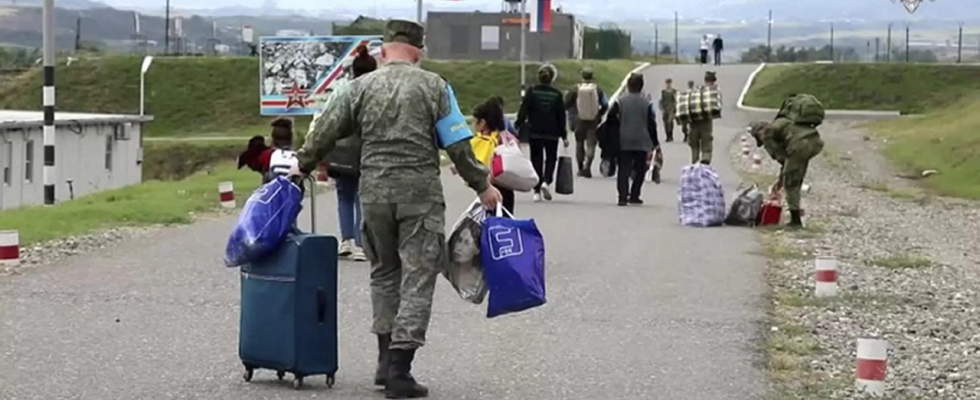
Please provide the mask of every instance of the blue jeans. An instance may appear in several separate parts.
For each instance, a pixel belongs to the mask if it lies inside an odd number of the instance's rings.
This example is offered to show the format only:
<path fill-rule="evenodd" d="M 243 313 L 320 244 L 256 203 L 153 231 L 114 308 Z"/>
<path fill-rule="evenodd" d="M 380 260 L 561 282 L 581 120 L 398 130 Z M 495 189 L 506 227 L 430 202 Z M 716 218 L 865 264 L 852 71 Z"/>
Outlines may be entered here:
<path fill-rule="evenodd" d="M 336 190 L 338 202 L 338 213 L 340 225 L 341 235 L 343 241 L 354 239 L 355 243 L 358 247 L 362 247 L 361 222 L 361 206 L 359 196 L 359 178 L 344 177 L 336 179 Z"/>

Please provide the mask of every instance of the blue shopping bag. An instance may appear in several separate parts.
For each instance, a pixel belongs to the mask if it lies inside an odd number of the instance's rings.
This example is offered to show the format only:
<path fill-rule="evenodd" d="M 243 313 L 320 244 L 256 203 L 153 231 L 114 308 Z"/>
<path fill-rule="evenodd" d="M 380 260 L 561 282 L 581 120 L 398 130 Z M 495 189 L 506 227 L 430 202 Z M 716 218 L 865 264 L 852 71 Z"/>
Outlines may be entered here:
<path fill-rule="evenodd" d="M 256 190 L 246 202 L 226 246 L 225 263 L 228 267 L 236 267 L 256 261 L 274 252 L 294 228 L 296 220 L 301 209 L 303 196 L 301 188 L 280 175 Z"/>
<path fill-rule="evenodd" d="M 480 256 L 485 280 L 490 293 L 487 314 L 488 318 L 522 311 L 540 306 L 546 303 L 545 284 L 545 251 L 543 238 L 534 221 L 530 219 L 522 219 L 504 218 L 499 205 L 496 215 L 485 220 L 482 227 Z"/>

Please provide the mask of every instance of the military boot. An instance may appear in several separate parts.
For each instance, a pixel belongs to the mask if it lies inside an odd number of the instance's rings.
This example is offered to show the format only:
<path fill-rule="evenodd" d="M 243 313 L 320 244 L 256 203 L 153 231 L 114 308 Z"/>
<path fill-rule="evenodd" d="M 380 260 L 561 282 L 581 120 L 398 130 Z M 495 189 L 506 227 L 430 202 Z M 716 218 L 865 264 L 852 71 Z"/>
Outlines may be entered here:
<path fill-rule="evenodd" d="M 803 226 L 802 221 L 801 210 L 790 210 L 791 216 L 791 220 L 787 227 L 794 228 L 802 228 Z"/>
<path fill-rule="evenodd" d="M 393 399 L 423 398 L 428 396 L 428 388 L 418 383 L 410 373 L 412 364 L 416 350 L 394 349 L 390 349 L 389 354 L 388 375 L 385 387 L 385 398 Z"/>
<path fill-rule="evenodd" d="M 385 386 L 387 381 L 389 360 L 389 348 L 391 341 L 391 334 L 377 334 L 378 344 L 378 364 L 375 377 L 375 385 L 380 386 Z"/>

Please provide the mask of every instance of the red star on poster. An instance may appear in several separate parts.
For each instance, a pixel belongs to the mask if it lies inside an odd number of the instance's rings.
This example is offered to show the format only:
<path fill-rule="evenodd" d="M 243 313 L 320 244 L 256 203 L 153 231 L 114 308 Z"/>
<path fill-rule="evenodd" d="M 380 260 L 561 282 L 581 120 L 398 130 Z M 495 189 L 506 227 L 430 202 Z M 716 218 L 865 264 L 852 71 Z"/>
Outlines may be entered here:
<path fill-rule="evenodd" d="M 305 108 L 307 104 L 308 91 L 306 89 L 300 88 L 296 82 L 293 82 L 292 87 L 288 87 L 283 90 L 283 94 L 287 96 L 286 109 L 291 108 L 295 105 L 297 105 L 301 108 Z"/>

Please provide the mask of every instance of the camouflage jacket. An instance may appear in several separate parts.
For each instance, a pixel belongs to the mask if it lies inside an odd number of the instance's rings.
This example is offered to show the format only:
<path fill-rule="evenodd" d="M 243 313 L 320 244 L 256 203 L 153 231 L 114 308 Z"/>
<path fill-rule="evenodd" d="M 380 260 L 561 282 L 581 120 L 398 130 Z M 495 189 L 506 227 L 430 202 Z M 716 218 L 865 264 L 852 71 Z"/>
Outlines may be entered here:
<path fill-rule="evenodd" d="M 337 140 L 353 135 L 361 135 L 361 169 L 360 196 L 363 203 L 399 203 L 444 202 L 441 180 L 440 156 L 435 127 L 436 122 L 450 113 L 450 102 L 446 82 L 437 75 L 403 62 L 395 62 L 354 80 L 347 89 L 332 99 L 329 106 L 320 117 L 297 156 L 301 171 L 311 171 L 321 159 L 335 147 Z M 487 168 L 476 159 L 467 139 L 447 147 L 447 152 L 463 179 L 478 193 L 486 190 L 489 185 Z"/>
<path fill-rule="evenodd" d="M 659 102 L 660 111 L 665 112 L 673 113 L 676 111 L 677 103 L 677 93 L 678 93 L 676 89 L 670 88 L 672 89 L 663 89 L 661 92 L 661 98 Z"/>
<path fill-rule="evenodd" d="M 804 150 L 804 147 L 814 145 L 820 141 L 818 130 L 810 126 L 795 124 L 787 118 L 778 118 L 768 126 L 766 134 L 763 139 L 764 147 L 771 157 L 781 164 L 799 150 Z M 807 151 L 802 153 L 809 154 Z"/>

